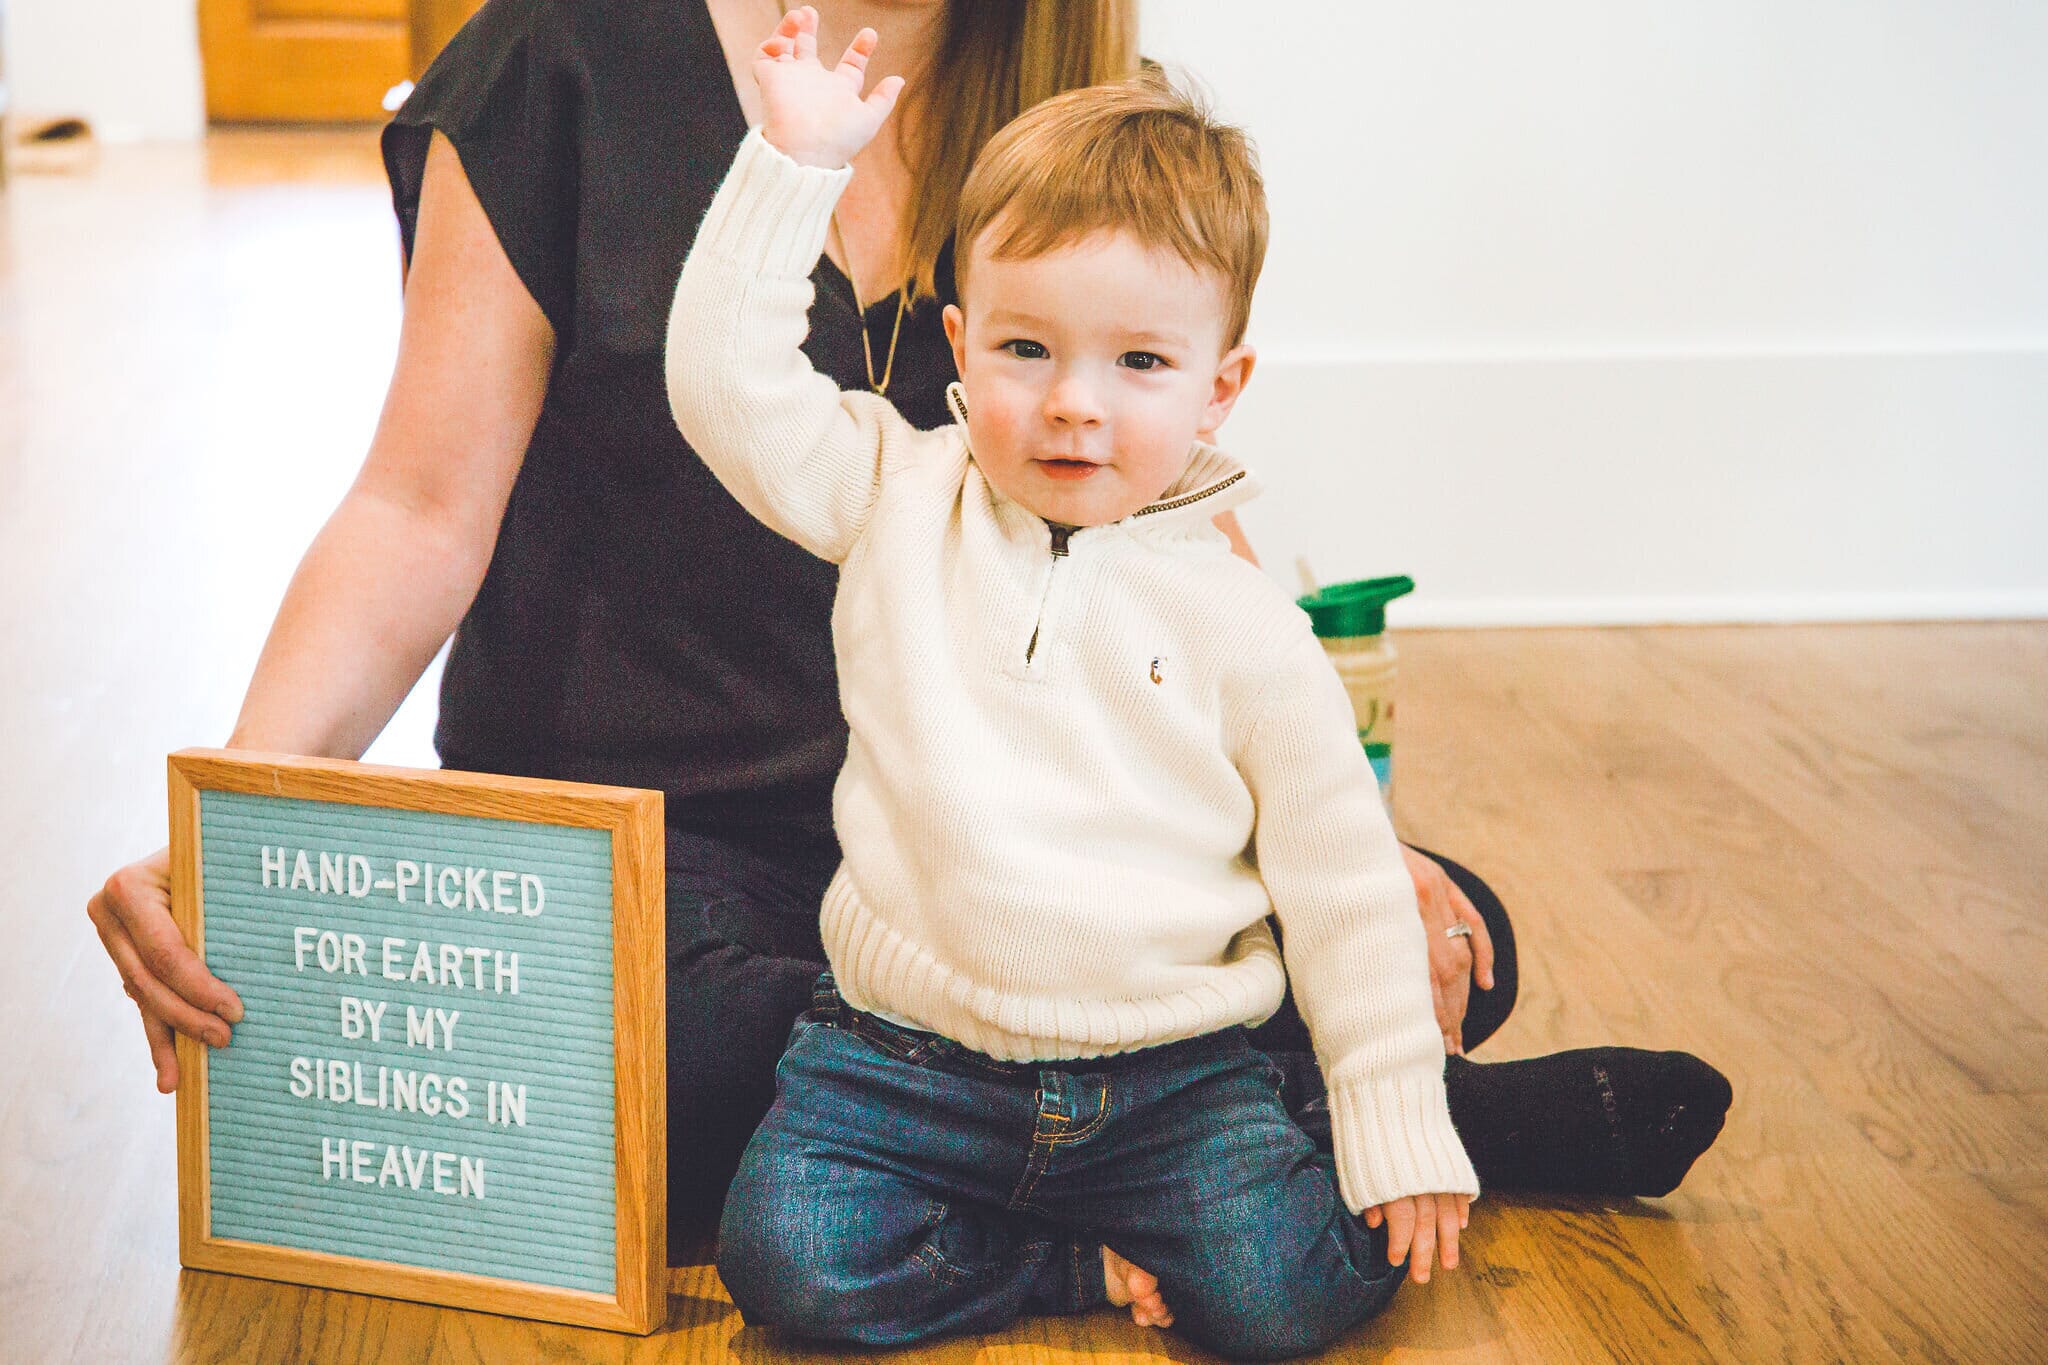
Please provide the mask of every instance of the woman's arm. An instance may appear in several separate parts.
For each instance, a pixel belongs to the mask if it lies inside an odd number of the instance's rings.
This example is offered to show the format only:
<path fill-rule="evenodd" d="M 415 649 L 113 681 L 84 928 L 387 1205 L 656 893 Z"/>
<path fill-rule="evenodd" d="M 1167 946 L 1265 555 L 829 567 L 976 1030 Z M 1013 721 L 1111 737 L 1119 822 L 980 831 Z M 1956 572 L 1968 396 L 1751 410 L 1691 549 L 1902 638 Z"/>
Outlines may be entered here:
<path fill-rule="evenodd" d="M 357 758 L 385 724 L 472 600 L 490 559 L 498 528 L 545 392 L 555 342 L 549 324 L 507 261 L 450 145 L 436 133 L 429 151 L 396 366 L 378 427 L 362 470 L 297 567 L 262 651 L 229 746 Z M 115 872 L 88 904 L 88 915 L 141 1013 L 161 1091 L 179 1083 L 173 1031 L 222 1046 L 241 1004 L 184 943 L 170 917 L 167 849 Z"/>
<path fill-rule="evenodd" d="M 491 557 L 499 525 L 546 390 L 554 344 L 551 328 L 509 263 L 460 166 L 452 145 L 436 132 L 429 148 L 395 370 L 370 451 L 356 480 L 310 547 L 291 581 L 259 659 L 229 745 L 294 753 L 357 758 L 379 733 L 472 601 Z"/>

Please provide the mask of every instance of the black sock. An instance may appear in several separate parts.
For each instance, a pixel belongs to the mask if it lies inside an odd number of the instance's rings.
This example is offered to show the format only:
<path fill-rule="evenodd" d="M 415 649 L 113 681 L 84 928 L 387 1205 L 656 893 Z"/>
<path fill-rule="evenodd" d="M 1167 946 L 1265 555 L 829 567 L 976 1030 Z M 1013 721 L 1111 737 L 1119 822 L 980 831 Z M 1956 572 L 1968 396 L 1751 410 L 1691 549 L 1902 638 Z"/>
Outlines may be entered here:
<path fill-rule="evenodd" d="M 1484 1189 L 1659 1197 L 1676 1188 L 1696 1158 L 1711 1145 L 1721 1130 L 1733 1093 L 1723 1074 L 1690 1053 L 1604 1047 L 1561 1052 L 1521 1061 L 1482 1063 L 1455 1056 L 1446 1059 L 1446 1085 L 1452 1118 Z"/>

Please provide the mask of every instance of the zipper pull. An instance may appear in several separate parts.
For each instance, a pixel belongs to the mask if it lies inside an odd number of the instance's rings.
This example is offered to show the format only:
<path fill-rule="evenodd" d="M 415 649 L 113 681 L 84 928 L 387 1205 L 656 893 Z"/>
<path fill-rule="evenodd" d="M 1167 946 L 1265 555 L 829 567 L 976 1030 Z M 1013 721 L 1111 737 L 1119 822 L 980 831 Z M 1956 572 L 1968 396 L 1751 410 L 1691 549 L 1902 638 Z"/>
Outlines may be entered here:
<path fill-rule="evenodd" d="M 1056 557 L 1066 557 L 1069 552 L 1068 548 L 1069 540 L 1075 528 L 1067 525 L 1047 522 L 1051 535 L 1051 554 Z"/>

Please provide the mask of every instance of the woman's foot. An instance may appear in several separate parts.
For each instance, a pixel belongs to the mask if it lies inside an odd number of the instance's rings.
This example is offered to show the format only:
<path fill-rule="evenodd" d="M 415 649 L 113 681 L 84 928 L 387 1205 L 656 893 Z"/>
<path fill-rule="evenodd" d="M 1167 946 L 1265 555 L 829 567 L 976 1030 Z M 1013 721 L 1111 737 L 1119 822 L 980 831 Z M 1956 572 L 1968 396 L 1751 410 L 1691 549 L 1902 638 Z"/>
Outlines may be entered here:
<path fill-rule="evenodd" d="M 1159 1292 L 1157 1278 L 1119 1255 L 1104 1244 L 1102 1250 L 1103 1266 L 1109 1301 L 1112 1306 L 1130 1306 L 1133 1321 L 1140 1326 L 1170 1327 L 1173 1319 Z"/>
<path fill-rule="evenodd" d="M 1688 1053 L 1607 1047 L 1566 1051 L 1520 1061 L 1481 1064 L 1462 1057 L 1447 1058 L 1445 1078 L 1452 1119 L 1484 1187 L 1535 1192 L 1657 1197 L 1670 1193 L 1722 1130 L 1733 1089 L 1717 1069 Z"/>

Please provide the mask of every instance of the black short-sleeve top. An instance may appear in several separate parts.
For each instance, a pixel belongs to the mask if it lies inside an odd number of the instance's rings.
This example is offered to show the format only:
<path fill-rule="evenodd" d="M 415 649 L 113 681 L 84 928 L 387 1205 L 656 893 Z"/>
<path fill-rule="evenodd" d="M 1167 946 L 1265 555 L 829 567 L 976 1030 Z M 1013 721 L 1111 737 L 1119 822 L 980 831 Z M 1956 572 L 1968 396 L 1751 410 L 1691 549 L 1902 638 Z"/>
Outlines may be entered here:
<path fill-rule="evenodd" d="M 450 767 L 663 789 L 670 823 L 774 846 L 793 834 L 830 838 L 829 790 L 846 751 L 828 626 L 837 570 L 759 525 L 723 490 L 677 432 L 667 406 L 661 363 L 665 322 L 683 257 L 747 129 L 722 50 L 703 0 L 489 0 L 432 65 L 382 136 L 403 244 L 410 255 L 430 130 L 446 134 L 510 262 L 552 325 L 558 347 L 549 386 L 480 591 L 457 630 L 443 677 L 436 747 Z M 888 395 L 911 422 L 933 428 L 947 421 L 943 387 L 956 376 L 939 313 L 953 295 L 950 245 L 938 266 L 939 294 L 903 317 Z M 847 389 L 866 386 L 861 326 L 851 286 L 829 259 L 820 259 L 806 351 L 815 367 Z M 882 373 L 897 309 L 894 296 L 868 308 L 875 373 Z"/>

